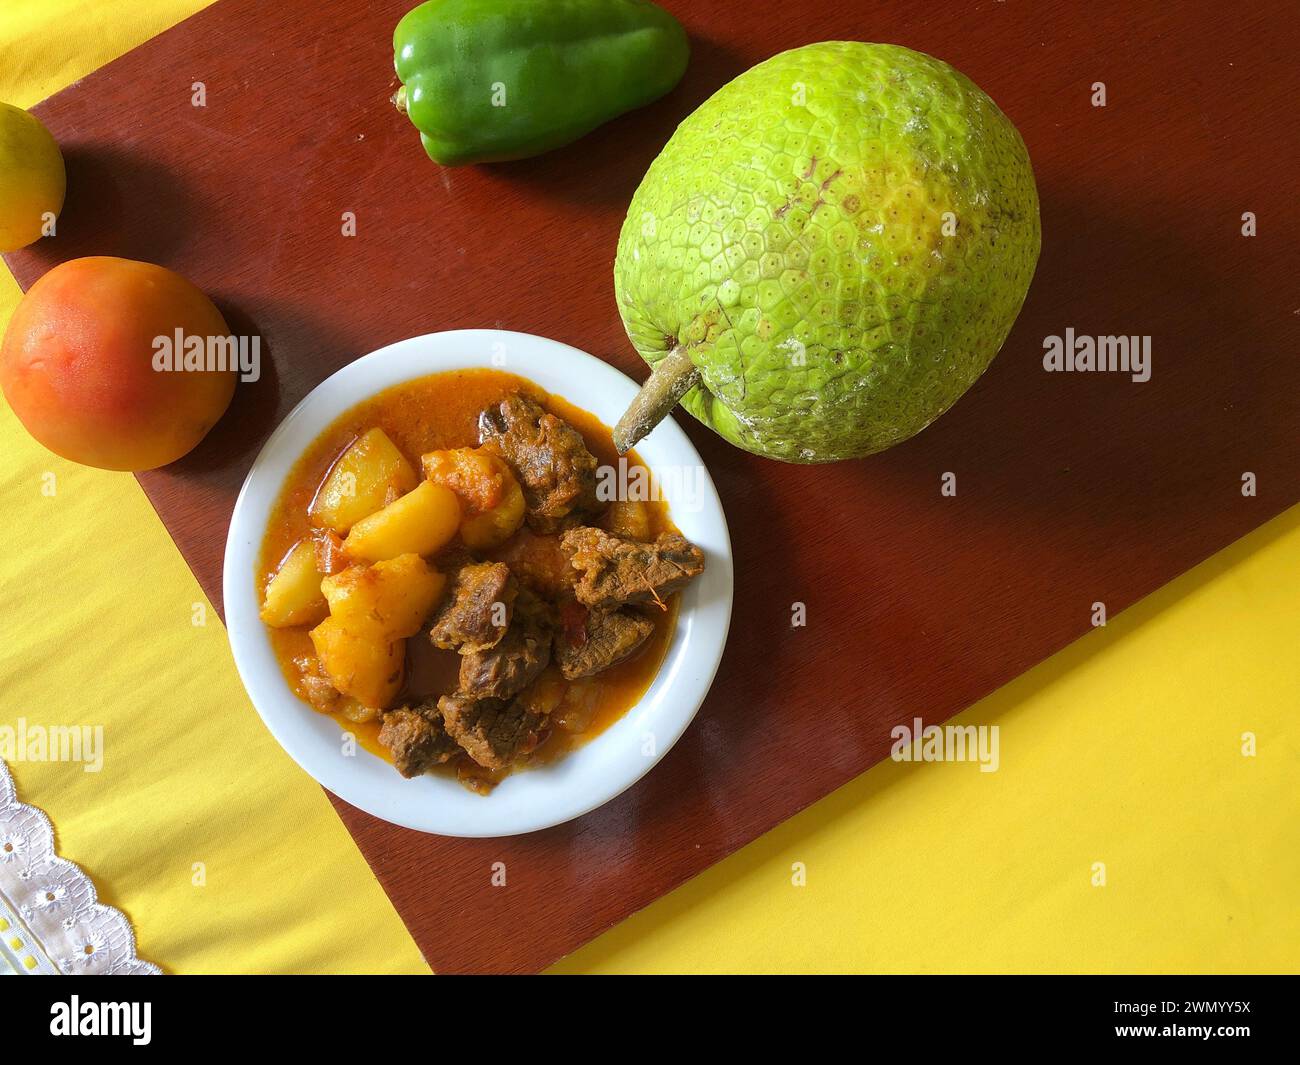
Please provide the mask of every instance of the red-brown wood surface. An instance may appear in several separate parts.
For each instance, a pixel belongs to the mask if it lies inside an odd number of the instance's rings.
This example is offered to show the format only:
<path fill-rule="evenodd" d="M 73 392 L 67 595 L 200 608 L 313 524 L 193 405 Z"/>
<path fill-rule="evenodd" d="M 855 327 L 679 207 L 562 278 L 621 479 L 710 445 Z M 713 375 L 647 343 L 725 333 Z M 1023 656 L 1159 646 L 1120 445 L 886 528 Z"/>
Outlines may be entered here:
<path fill-rule="evenodd" d="M 1020 127 L 1035 165 L 1042 200 L 1043 258 L 1019 324 L 988 373 L 957 407 L 915 440 L 867 461 L 804 469 L 748 457 L 681 416 L 716 479 L 732 527 L 737 578 L 734 624 L 724 664 L 697 722 L 661 765 L 629 793 L 576 823 L 515 840 L 465 841 L 424 836 L 385 825 L 335 800 L 341 815 L 431 964 L 438 970 L 537 970 L 883 758 L 897 720 L 943 720 L 1085 632 L 1094 601 L 1114 613 L 1300 499 L 1296 187 L 1300 150 L 1295 64 L 1300 38 L 1291 5 L 1039 3 L 673 2 L 695 44 L 686 80 L 665 99 L 537 161 L 442 171 L 423 156 L 415 132 L 392 108 L 391 32 L 407 0 L 224 0 L 36 108 L 66 150 L 70 192 L 57 237 L 8 259 L 24 288 L 56 261 L 92 253 L 152 259 L 179 270 L 214 295 L 238 331 L 260 331 L 272 363 L 195 454 L 140 481 L 213 602 L 219 605 L 223 543 L 235 494 L 266 434 L 313 385 L 355 356 L 410 334 L 469 326 L 501 326 L 561 339 L 642 376 L 614 307 L 610 265 L 629 195 L 676 123 L 721 83 L 785 47 L 839 37 L 902 43 L 947 59 L 987 90 Z M 1150 334 L 1154 374 L 1144 385 L 1117 374 L 1046 374 L 1041 366 L 1043 338 L 1072 327 L 1081 334 Z M 506 862 L 509 886 L 491 887 L 491 863 Z M 790 628 L 793 602 L 807 604 L 807 627 Z M 207 107 L 190 106 L 192 82 L 205 82 Z M 944 471 L 957 474 L 956 498 L 939 494 Z M 1259 236 L 1240 234 L 1245 211 L 1257 214 Z M 1091 106 L 1093 82 L 1106 83 L 1107 107 Z M 342 212 L 356 212 L 356 237 L 341 235 Z M 1258 496 L 1242 496 L 1245 471 L 1257 475 Z"/>

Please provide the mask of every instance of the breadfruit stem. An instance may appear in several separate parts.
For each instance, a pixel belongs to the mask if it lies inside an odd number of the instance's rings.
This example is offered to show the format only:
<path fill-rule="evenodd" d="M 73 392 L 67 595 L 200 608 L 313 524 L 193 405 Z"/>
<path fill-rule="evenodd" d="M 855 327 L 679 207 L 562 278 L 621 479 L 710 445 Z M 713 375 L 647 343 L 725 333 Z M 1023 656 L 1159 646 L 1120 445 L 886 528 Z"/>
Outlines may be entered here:
<path fill-rule="evenodd" d="M 626 454 L 658 424 L 678 403 L 686 393 L 700 382 L 701 375 L 681 346 L 677 346 L 661 359 L 613 430 L 613 441 L 619 454 Z"/>

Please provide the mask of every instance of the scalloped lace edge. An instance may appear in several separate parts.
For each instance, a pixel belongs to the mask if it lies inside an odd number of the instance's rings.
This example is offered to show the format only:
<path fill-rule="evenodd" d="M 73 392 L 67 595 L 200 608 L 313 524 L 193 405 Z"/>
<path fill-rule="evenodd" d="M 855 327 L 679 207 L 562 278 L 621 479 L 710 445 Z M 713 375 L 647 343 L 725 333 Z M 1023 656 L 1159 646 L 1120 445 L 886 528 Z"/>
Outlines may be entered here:
<path fill-rule="evenodd" d="M 5 761 L 0 758 L 0 928 L 0 939 L 19 963 L 18 972 L 121 975 L 159 975 L 162 969 L 137 957 L 135 935 L 128 919 L 118 909 L 99 903 L 93 882 L 75 863 L 56 855 L 53 825 L 41 809 L 18 802 L 12 775 Z"/>

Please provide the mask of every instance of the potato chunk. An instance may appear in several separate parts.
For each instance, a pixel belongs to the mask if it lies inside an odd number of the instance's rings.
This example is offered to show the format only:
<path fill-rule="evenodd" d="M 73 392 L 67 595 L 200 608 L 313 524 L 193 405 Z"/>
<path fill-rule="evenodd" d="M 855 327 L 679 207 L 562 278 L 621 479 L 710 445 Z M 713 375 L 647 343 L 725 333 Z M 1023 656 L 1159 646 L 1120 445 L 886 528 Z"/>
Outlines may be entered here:
<path fill-rule="evenodd" d="M 314 524 L 330 528 L 342 534 L 362 519 L 374 513 L 415 487 L 418 479 L 412 466 L 382 430 L 374 427 L 351 444 L 335 463 L 321 486 L 311 507 L 310 516 Z"/>
<path fill-rule="evenodd" d="M 310 539 L 304 539 L 295 544 L 267 584 L 260 616 L 267 625 L 279 628 L 315 624 L 328 614 L 328 605 L 321 588 L 321 575 L 317 569 L 315 547 Z"/>
<path fill-rule="evenodd" d="M 331 615 L 309 632 L 321 667 L 335 689 L 370 709 L 388 707 L 400 688 L 405 654 L 405 638 L 415 635 L 443 593 L 445 578 L 415 553 L 406 553 L 370 566 L 354 565 L 321 581 L 321 589 L 329 605 Z"/>
<path fill-rule="evenodd" d="M 322 669 L 336 689 L 367 707 L 386 707 L 396 696 L 402 681 L 405 645 L 401 640 L 384 640 L 373 633 L 356 631 L 348 626 L 343 619 L 331 615 L 310 631 L 310 636 Z"/>
<path fill-rule="evenodd" d="M 646 502 L 635 500 L 615 500 L 610 503 L 598 525 L 614 535 L 627 539 L 646 541 L 654 539 L 653 520 L 650 507 Z"/>
<path fill-rule="evenodd" d="M 354 565 L 321 581 L 322 591 L 329 604 L 331 617 L 344 623 L 355 635 L 384 640 L 399 640 L 415 634 L 441 597 L 447 579 L 413 552 L 369 566 Z"/>
<path fill-rule="evenodd" d="M 459 448 L 426 453 L 420 461 L 428 481 L 447 487 L 457 495 L 462 507 L 460 530 L 462 541 L 472 550 L 486 550 L 501 544 L 517 531 L 524 519 L 525 499 L 518 481 L 509 467 L 501 458 L 482 449 Z"/>
<path fill-rule="evenodd" d="M 344 553 L 351 559 L 374 562 L 392 559 L 404 554 L 431 555 L 452 539 L 460 526 L 461 514 L 458 498 L 449 488 L 425 480 L 411 491 L 374 513 L 356 522 L 343 544 Z"/>
<path fill-rule="evenodd" d="M 507 488 L 505 497 L 498 505 L 481 513 L 465 517 L 460 524 L 461 537 L 466 546 L 473 550 L 486 550 L 501 544 L 517 531 L 523 522 L 525 511 L 525 500 L 520 485 L 511 477 L 511 481 Z"/>

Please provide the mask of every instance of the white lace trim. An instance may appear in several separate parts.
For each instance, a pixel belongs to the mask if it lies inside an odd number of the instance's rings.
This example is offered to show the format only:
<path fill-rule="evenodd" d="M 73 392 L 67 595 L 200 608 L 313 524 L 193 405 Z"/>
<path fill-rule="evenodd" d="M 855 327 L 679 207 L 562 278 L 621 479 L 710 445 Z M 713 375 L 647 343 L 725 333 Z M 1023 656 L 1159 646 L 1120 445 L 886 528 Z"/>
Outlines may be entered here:
<path fill-rule="evenodd" d="M 136 957 L 135 934 L 122 912 L 98 902 L 94 885 L 76 864 L 55 854 L 53 825 L 41 810 L 18 802 L 13 778 L 5 762 L 0 758 L 0 965 L 6 962 L 20 972 L 41 973 L 159 975 L 159 967 Z"/>

